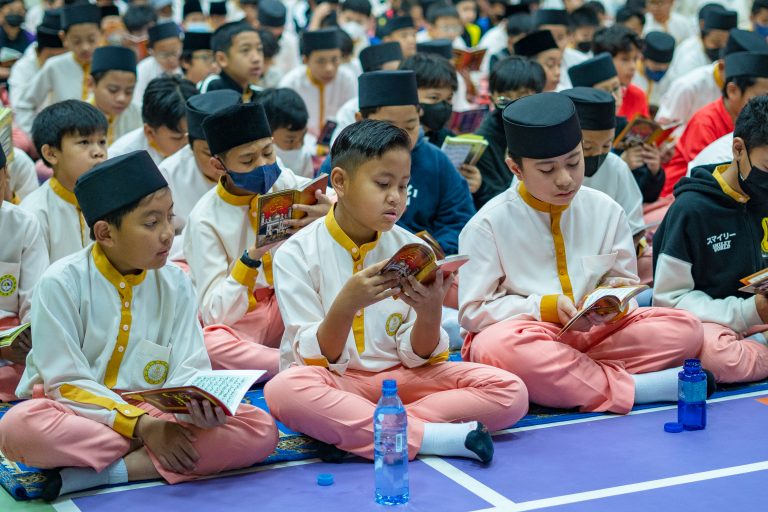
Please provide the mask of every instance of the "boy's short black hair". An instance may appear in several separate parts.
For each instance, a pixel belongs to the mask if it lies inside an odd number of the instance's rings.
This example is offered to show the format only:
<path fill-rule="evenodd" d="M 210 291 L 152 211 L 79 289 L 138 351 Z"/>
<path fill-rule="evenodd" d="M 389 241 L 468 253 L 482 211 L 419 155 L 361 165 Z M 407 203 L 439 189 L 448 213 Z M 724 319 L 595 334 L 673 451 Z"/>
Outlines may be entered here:
<path fill-rule="evenodd" d="M 743 138 L 747 151 L 749 151 L 761 146 L 768 146 L 768 96 L 756 96 L 747 103 L 739 114 L 735 122 L 734 137 Z"/>
<path fill-rule="evenodd" d="M 441 88 L 448 87 L 456 92 L 458 85 L 458 81 L 455 68 L 452 62 L 438 55 L 427 53 L 417 53 L 412 56 L 405 59 L 401 64 L 399 69 L 404 70 L 411 70 L 415 72 L 418 88 Z"/>
<path fill-rule="evenodd" d="M 108 69 L 110 70 L 100 71 L 102 72 L 92 73 L 91 75 L 94 81 L 94 84 L 98 85 L 98 84 L 109 72 L 116 71 L 122 71 L 124 70 L 114 69 Z"/>
<path fill-rule="evenodd" d="M 232 45 L 233 41 L 236 36 L 244 32 L 259 32 L 248 23 L 244 21 L 234 22 L 226 23 L 214 31 L 214 32 L 211 38 L 211 49 L 215 52 L 222 52 L 227 54 Z"/>
<path fill-rule="evenodd" d="M 638 12 L 643 13 L 645 12 L 647 8 L 646 4 L 646 0 L 627 0 L 625 7 Z"/>
<path fill-rule="evenodd" d="M 104 221 L 114 226 L 118 229 L 121 227 L 123 219 L 129 214 L 138 208 L 143 203 L 148 201 L 158 193 L 170 190 L 166 187 L 158 190 L 133 202 L 107 214 L 96 221 Z M 95 240 L 94 226 L 90 226 L 89 231 L 91 240 Z"/>
<path fill-rule="evenodd" d="M 600 27 L 600 23 L 598 15 L 594 8 L 585 5 L 574 10 L 569 16 L 569 24 L 568 28 L 570 32 L 582 27 Z"/>
<path fill-rule="evenodd" d="M 31 135 L 36 149 L 43 159 L 44 163 L 50 167 L 53 167 L 43 156 L 42 146 L 46 145 L 60 150 L 63 137 L 70 135 L 75 135 L 87 137 L 97 133 L 108 133 L 108 123 L 104 114 L 91 104 L 78 100 L 71 99 L 55 103 L 45 108 L 35 117 L 31 131 Z"/>
<path fill-rule="evenodd" d="M 601 29 L 595 33 L 592 44 L 592 50 L 595 55 L 605 52 L 609 52 L 613 57 L 622 52 L 630 52 L 634 46 L 637 50 L 642 50 L 642 42 L 639 36 L 628 28 L 622 25 L 614 25 L 610 27 Z"/>
<path fill-rule="evenodd" d="M 603 3 L 597 0 L 590 0 L 584 4 L 584 6 L 592 9 L 596 14 L 601 15 L 606 15 L 607 13 L 605 7 Z"/>
<path fill-rule="evenodd" d="M 645 18 L 642 12 L 638 10 L 626 6 L 619 9 L 616 14 L 615 19 L 616 23 L 620 24 L 628 21 L 634 17 L 638 19 L 642 26 L 646 25 L 645 24 Z"/>
<path fill-rule="evenodd" d="M 154 129 L 163 126 L 177 132 L 181 131 L 180 122 L 186 115 L 186 100 L 190 97 L 199 93 L 194 83 L 186 79 L 175 76 L 163 76 L 150 81 L 144 93 L 142 109 L 142 121 Z"/>
<path fill-rule="evenodd" d="M 751 8 L 751 14 L 754 15 L 758 14 L 761 10 L 768 10 L 768 0 L 754 0 L 754 1 Z"/>
<path fill-rule="evenodd" d="M 380 159 L 387 151 L 404 150 L 410 154 L 410 137 L 405 131 L 387 122 L 372 120 L 365 120 L 352 124 L 343 129 L 333 144 L 331 151 L 331 168 L 339 167 L 352 174 L 362 165 L 372 159 Z"/>
<path fill-rule="evenodd" d="M 426 19 L 429 24 L 434 24 L 439 18 L 446 17 L 460 18 L 457 9 L 452 5 L 438 2 L 431 5 L 427 10 Z"/>
<path fill-rule="evenodd" d="M 538 62 L 519 56 L 510 56 L 498 61 L 492 70 L 489 81 L 489 89 L 491 93 L 497 93 L 524 88 L 530 89 L 537 93 L 542 92 L 546 81 L 545 73 L 542 66 Z"/>
<path fill-rule="evenodd" d="M 258 97 L 257 102 L 263 106 L 267 118 L 272 132 L 279 128 L 284 128 L 291 131 L 302 130 L 306 128 L 308 121 L 308 111 L 305 103 L 299 94 L 292 89 L 286 88 L 278 88 L 274 89 L 267 89 Z"/>
<path fill-rule="evenodd" d="M 528 34 L 534 30 L 534 24 L 533 15 L 522 13 L 513 15 L 507 18 L 506 25 L 507 36 L 511 37 Z"/>
<path fill-rule="evenodd" d="M 150 5 L 130 5 L 123 16 L 123 22 L 129 32 L 132 33 L 139 31 L 151 24 L 157 22 L 157 15 Z"/>
<path fill-rule="evenodd" d="M 743 93 L 749 88 L 757 84 L 757 77 L 745 76 L 737 76 L 726 79 L 722 89 L 722 97 L 726 99 L 728 98 L 727 87 L 729 83 L 733 83 Z"/>
<path fill-rule="evenodd" d="M 277 39 L 273 33 L 267 29 L 263 28 L 257 29 L 262 44 L 264 59 L 272 59 L 280 52 L 280 45 Z"/>

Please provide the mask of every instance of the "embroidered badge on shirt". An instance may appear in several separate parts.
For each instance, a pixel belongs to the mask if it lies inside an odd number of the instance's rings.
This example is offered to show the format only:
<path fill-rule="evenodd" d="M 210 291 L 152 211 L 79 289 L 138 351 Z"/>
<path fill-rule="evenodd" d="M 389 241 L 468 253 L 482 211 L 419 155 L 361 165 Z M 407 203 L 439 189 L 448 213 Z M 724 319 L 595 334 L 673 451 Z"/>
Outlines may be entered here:
<path fill-rule="evenodd" d="M 0 295 L 5 296 L 9 296 L 15 292 L 17 288 L 17 282 L 16 277 L 10 274 L 7 274 L 0 277 Z"/>
<path fill-rule="evenodd" d="M 730 249 L 732 240 L 736 235 L 736 233 L 725 232 L 717 235 L 707 237 L 707 246 L 711 247 L 714 252 L 717 253 L 721 251 Z"/>
<path fill-rule="evenodd" d="M 147 364 L 144 369 L 144 378 L 146 382 L 152 385 L 157 385 L 164 382 L 168 374 L 169 366 L 166 361 L 154 360 Z"/>
<path fill-rule="evenodd" d="M 393 313 L 387 318 L 385 326 L 387 334 L 390 336 L 395 336 L 398 330 L 403 322 L 403 318 L 402 314 L 398 313 Z"/>

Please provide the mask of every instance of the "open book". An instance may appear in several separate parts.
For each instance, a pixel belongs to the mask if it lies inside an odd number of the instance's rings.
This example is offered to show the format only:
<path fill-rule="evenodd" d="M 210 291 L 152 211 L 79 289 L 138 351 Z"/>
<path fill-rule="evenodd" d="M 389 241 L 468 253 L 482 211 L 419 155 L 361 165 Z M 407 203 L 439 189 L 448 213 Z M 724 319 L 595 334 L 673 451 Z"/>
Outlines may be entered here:
<path fill-rule="evenodd" d="M 328 181 L 328 175 L 323 173 L 299 190 L 285 190 L 259 196 L 257 206 L 257 223 L 258 221 L 256 248 L 284 240 L 290 237 L 289 226 L 285 226 L 285 221 L 291 219 L 300 219 L 307 214 L 293 208 L 295 204 L 312 205 L 318 203 L 314 193 L 318 190 L 325 193 Z"/>
<path fill-rule="evenodd" d="M 488 111 L 487 107 L 461 111 L 453 111 L 446 127 L 455 133 L 461 134 L 474 133 L 479 127 Z"/>
<path fill-rule="evenodd" d="M 445 258 L 445 254 L 439 242 L 428 232 L 428 231 L 424 230 L 414 234 L 425 242 L 426 242 L 433 251 L 435 255 L 438 260 Z"/>
<path fill-rule="evenodd" d="M 454 61 L 454 65 L 457 71 L 479 71 L 481 64 L 488 49 L 483 48 L 471 49 L 466 50 L 453 48 Z"/>
<path fill-rule="evenodd" d="M 740 280 L 741 283 L 746 285 L 738 289 L 740 292 L 756 294 L 768 294 L 768 269 L 764 269 Z"/>
<path fill-rule="evenodd" d="M 476 164 L 488 146 L 488 142 L 481 135 L 465 134 L 452 137 L 446 137 L 441 149 L 448 157 L 457 169 L 463 164 L 472 165 Z"/>
<path fill-rule="evenodd" d="M 0 348 L 10 346 L 17 337 L 31 326 L 30 322 L 14 327 L 8 329 L 0 330 Z"/>
<path fill-rule="evenodd" d="M 439 260 L 437 259 L 433 250 L 425 244 L 413 243 L 404 246 L 394 254 L 381 270 L 380 274 L 391 272 L 397 273 L 401 280 L 413 275 L 420 283 L 430 284 L 435 278 L 439 269 L 446 275 L 456 272 L 459 268 L 469 260 L 469 256 L 459 255 L 449 256 Z"/>
<path fill-rule="evenodd" d="M 630 300 L 643 291 L 649 288 L 647 285 L 636 285 L 610 288 L 608 287 L 601 287 L 596 289 L 585 298 L 581 308 L 562 328 L 558 333 L 558 337 L 567 331 L 582 318 L 589 313 L 596 313 L 602 315 L 607 315 L 625 310 Z"/>
<path fill-rule="evenodd" d="M 633 118 L 614 140 L 613 148 L 624 150 L 635 145 L 646 144 L 659 146 L 669 138 L 675 130 L 681 123 L 677 122 L 666 125 L 662 125 L 652 120 L 636 114 Z"/>
<path fill-rule="evenodd" d="M 145 402 L 166 413 L 187 414 L 188 410 L 186 404 L 189 400 L 207 401 L 222 408 L 226 415 L 233 416 L 247 391 L 266 372 L 262 370 L 212 370 L 198 372 L 186 386 L 134 392 L 123 393 L 122 398 Z"/>
<path fill-rule="evenodd" d="M 14 150 L 12 137 L 13 119 L 13 111 L 9 108 L 0 108 L 0 144 L 6 156 L 7 163 L 13 162 L 14 157 Z"/>

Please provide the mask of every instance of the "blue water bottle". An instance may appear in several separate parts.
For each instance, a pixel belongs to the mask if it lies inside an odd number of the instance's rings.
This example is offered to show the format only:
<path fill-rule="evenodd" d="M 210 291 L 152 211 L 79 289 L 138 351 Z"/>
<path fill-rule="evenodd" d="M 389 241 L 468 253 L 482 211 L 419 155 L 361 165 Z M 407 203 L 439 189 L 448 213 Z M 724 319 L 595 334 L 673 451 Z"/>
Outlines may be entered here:
<path fill-rule="evenodd" d="M 701 366 L 700 359 L 686 359 L 684 365 L 683 370 L 679 372 L 678 391 L 678 421 L 685 430 L 703 430 L 706 426 L 707 377 Z"/>
<path fill-rule="evenodd" d="M 395 380 L 384 380 L 382 390 L 382 396 L 377 405 L 374 415 L 374 457 L 375 479 L 375 501 L 380 504 L 387 505 L 407 504 L 409 497 L 407 423 L 406 411 L 397 393 L 397 384 Z"/>

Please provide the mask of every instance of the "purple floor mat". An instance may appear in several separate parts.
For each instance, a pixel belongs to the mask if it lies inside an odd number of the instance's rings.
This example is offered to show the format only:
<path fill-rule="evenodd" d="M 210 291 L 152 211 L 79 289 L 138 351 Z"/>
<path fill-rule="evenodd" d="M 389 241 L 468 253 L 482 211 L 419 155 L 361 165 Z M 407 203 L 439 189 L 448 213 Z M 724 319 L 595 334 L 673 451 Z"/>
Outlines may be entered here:
<path fill-rule="evenodd" d="M 495 457 L 491 468 L 483 469 L 464 459 L 450 459 L 453 465 L 513 501 L 521 502 L 734 466 L 768 460 L 768 443 L 762 442 L 768 431 L 768 408 L 751 397 L 710 404 L 708 408 L 709 425 L 705 431 L 671 434 L 663 432 L 663 423 L 676 420 L 676 409 L 603 420 L 507 434 L 495 437 Z"/>
<path fill-rule="evenodd" d="M 357 459 L 338 464 L 315 463 L 230 477 L 169 486 L 165 485 L 84 497 L 73 500 L 81 511 L 160 512 L 176 511 L 193 512 L 207 512 L 218 510 L 230 512 L 255 510 L 292 512 L 302 510 L 314 512 L 367 511 L 380 511 L 396 509 L 376 505 L 373 498 L 373 464 Z M 420 461 L 409 464 L 410 483 L 413 495 L 409 504 L 396 510 L 421 511 L 434 511 L 437 502 L 441 512 L 460 512 L 488 508 L 489 504 Z M 319 473 L 334 473 L 335 483 L 328 487 L 320 487 L 315 483 Z"/>

